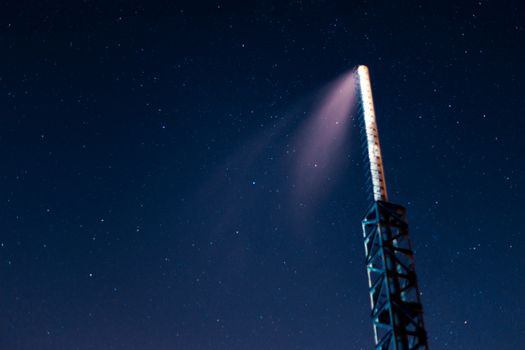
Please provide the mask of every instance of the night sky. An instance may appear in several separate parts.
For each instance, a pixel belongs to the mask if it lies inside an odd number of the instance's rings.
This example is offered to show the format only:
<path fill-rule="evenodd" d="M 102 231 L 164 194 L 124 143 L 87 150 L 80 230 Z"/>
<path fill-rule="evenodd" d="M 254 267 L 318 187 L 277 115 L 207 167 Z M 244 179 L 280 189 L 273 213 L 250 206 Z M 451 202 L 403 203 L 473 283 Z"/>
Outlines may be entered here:
<path fill-rule="evenodd" d="M 370 68 L 390 201 L 407 206 L 430 349 L 514 349 L 522 347 L 525 320 L 524 295 L 525 238 L 523 229 L 525 93 L 525 4 L 520 1 L 401 2 L 391 1 L 262 1 L 242 3 L 157 1 L 3 1 L 0 9 L 0 350 L 110 349 L 147 350 L 319 350 L 372 349 L 373 341 L 361 222 L 370 201 L 361 154 L 357 114 L 352 112 L 332 170 L 321 168 L 314 190 L 306 194 L 298 184 L 314 175 L 293 170 L 301 151 L 313 140 L 299 136 L 330 82 L 361 63 Z"/>

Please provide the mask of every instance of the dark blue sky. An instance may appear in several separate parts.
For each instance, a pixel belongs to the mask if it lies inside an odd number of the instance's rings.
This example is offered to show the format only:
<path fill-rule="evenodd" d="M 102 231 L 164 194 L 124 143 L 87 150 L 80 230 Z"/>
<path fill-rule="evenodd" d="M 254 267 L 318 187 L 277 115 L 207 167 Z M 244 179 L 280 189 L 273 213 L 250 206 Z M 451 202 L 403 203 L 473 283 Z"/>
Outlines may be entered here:
<path fill-rule="evenodd" d="M 514 349 L 520 347 L 525 321 L 523 304 L 525 245 L 521 223 L 524 173 L 525 3 L 518 1 L 482 1 L 399 3 L 388 1 L 286 1 L 236 4 L 231 2 L 123 1 L 4 1 L 0 6 L 0 350 L 100 349 L 265 350 L 371 349 L 373 340 L 360 220 L 368 205 L 357 127 L 351 128 L 339 178 L 327 176 L 320 200 L 296 204 L 291 193 L 296 183 L 287 171 L 290 160 L 290 143 L 321 88 L 341 73 L 361 63 L 370 67 L 391 201 L 407 206 L 431 349 Z"/>

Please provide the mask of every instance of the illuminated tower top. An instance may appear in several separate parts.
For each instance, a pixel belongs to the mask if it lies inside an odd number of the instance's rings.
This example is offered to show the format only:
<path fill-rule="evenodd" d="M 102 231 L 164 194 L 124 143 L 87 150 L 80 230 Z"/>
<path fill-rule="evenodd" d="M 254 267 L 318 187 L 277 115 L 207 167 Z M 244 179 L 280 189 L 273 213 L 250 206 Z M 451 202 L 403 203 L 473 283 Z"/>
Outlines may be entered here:
<path fill-rule="evenodd" d="M 388 201 L 388 197 L 384 173 L 382 156 L 381 151 L 377 126 L 369 73 L 367 66 L 361 65 L 357 68 L 360 93 L 364 117 L 364 123 L 366 135 L 368 155 L 372 185 L 373 195 L 375 201 L 381 200 L 384 201 Z"/>

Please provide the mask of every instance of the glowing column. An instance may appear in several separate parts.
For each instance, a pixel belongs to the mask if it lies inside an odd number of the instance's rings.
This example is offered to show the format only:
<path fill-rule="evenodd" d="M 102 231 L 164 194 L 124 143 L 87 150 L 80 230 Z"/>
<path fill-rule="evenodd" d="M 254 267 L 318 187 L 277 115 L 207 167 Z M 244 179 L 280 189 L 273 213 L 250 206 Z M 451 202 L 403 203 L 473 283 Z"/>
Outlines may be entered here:
<path fill-rule="evenodd" d="M 363 109 L 364 119 L 364 123 L 366 135 L 368 155 L 374 200 L 380 200 L 387 201 L 388 199 L 387 191 L 384 173 L 381 151 L 377 126 L 374 106 L 368 69 L 365 65 L 361 65 L 357 68 L 360 89 L 361 103 Z"/>

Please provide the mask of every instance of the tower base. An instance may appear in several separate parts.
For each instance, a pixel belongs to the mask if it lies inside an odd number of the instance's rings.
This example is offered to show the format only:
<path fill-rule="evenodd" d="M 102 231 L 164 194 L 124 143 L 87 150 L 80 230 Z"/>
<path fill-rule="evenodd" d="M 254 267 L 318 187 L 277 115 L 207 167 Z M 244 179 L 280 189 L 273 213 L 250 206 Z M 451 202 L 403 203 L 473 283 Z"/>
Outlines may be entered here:
<path fill-rule="evenodd" d="M 375 201 L 366 214 L 362 222 L 366 255 L 366 261 L 372 310 L 371 315 L 375 334 L 376 350 L 401 350 L 428 349 L 427 337 L 423 321 L 423 314 L 409 235 L 405 208 L 399 205 L 384 201 Z"/>

